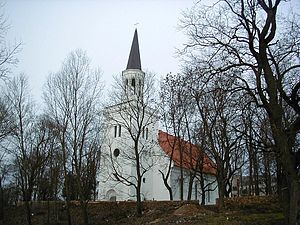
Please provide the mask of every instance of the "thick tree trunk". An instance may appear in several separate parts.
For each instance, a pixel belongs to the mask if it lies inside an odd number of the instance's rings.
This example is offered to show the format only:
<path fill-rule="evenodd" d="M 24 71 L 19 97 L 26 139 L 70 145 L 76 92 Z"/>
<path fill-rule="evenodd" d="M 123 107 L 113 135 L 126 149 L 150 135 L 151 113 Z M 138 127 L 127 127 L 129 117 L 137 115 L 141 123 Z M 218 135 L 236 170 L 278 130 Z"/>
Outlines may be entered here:
<path fill-rule="evenodd" d="M 27 221 L 28 225 L 32 225 L 32 220 L 31 220 L 32 218 L 32 214 L 31 209 L 30 202 L 27 198 L 25 201 L 26 216 Z"/>
<path fill-rule="evenodd" d="M 207 192 L 202 192 L 201 199 L 201 205 L 205 205 L 205 193 Z"/>
<path fill-rule="evenodd" d="M 173 194 L 171 186 L 168 184 L 167 179 L 164 179 L 164 184 L 167 189 L 169 193 L 169 198 L 172 202 L 173 198 Z"/>
<path fill-rule="evenodd" d="M 164 173 L 160 170 L 159 171 L 161 174 L 164 184 L 168 191 L 169 195 L 169 199 L 172 200 L 173 200 L 173 194 L 172 189 L 168 182 L 168 180 L 170 173 L 170 169 L 171 169 L 169 165 L 168 173 L 167 173 L 165 177 Z"/>
<path fill-rule="evenodd" d="M 137 201 L 136 205 L 137 215 L 140 216 L 142 215 L 142 209 L 141 194 L 141 190 L 140 186 L 142 185 L 138 184 L 137 187 L 136 191 L 137 193 Z"/>
<path fill-rule="evenodd" d="M 171 202 L 173 199 L 173 195 L 172 190 L 170 186 L 167 187 L 169 194 L 169 198 Z"/>
<path fill-rule="evenodd" d="M 297 193 L 299 189 L 299 177 L 297 173 L 295 158 L 292 152 L 292 147 L 294 144 L 295 139 L 291 138 L 291 136 L 287 134 L 283 128 L 283 125 L 281 124 L 281 120 L 271 120 L 271 124 L 272 130 L 274 136 L 275 144 L 275 150 L 280 158 L 279 159 L 285 175 L 287 183 L 287 188 L 283 187 L 283 198 L 288 200 L 287 201 L 283 201 L 284 205 L 284 212 L 286 220 L 285 223 L 288 225 L 292 225 L 296 224 L 297 216 L 297 200 L 298 198 Z"/>
<path fill-rule="evenodd" d="M 68 225 L 72 225 L 71 217 L 70 208 L 70 202 L 67 198 L 66 203 L 66 209 L 67 213 Z"/>
<path fill-rule="evenodd" d="M 298 215 L 297 208 L 297 204 L 299 197 L 298 195 L 299 191 L 299 184 L 298 180 L 293 179 L 290 183 L 290 188 L 289 206 L 289 224 L 297 224 L 297 213 Z"/>
<path fill-rule="evenodd" d="M 205 195 L 206 193 L 204 180 L 203 173 L 201 173 L 200 176 L 200 181 L 201 195 L 201 205 L 205 205 Z"/>
<path fill-rule="evenodd" d="M 219 204 L 218 206 L 220 211 L 222 211 L 224 208 L 224 203 L 225 189 L 225 185 L 223 179 L 224 178 L 217 178 L 218 188 L 219 200 L 218 204 Z"/>
<path fill-rule="evenodd" d="M 83 219 L 84 225 L 89 225 L 88 212 L 87 207 L 87 203 L 83 201 L 80 201 L 81 210 Z"/>
<path fill-rule="evenodd" d="M 195 177 L 193 173 L 190 173 L 189 179 L 190 177 L 189 181 L 188 190 L 187 200 L 189 200 L 190 201 L 192 196 L 192 192 L 194 179 Z"/>

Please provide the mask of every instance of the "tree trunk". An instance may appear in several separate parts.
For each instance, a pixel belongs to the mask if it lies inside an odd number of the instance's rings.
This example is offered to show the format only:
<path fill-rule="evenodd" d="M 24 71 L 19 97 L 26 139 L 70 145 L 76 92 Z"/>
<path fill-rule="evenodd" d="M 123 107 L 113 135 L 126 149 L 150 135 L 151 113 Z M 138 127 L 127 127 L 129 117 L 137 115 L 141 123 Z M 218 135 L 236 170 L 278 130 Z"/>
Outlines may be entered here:
<path fill-rule="evenodd" d="M 66 202 L 67 217 L 68 221 L 68 225 L 72 225 L 71 217 L 70 208 L 70 201 L 68 200 L 68 196 Z"/>
<path fill-rule="evenodd" d="M 230 179 L 226 179 L 226 181 L 224 191 L 224 196 L 226 197 L 230 197 L 230 195 L 232 192 L 232 185 L 229 180 Z"/>
<path fill-rule="evenodd" d="M 81 210 L 83 219 L 84 225 L 89 225 L 88 215 L 87 204 L 86 202 L 82 201 L 80 201 Z"/>
<path fill-rule="evenodd" d="M 170 172 L 170 165 L 168 171 L 168 172 L 165 177 L 164 173 L 160 170 L 159 171 L 161 174 L 164 184 L 167 189 L 169 193 L 169 198 L 172 202 L 173 198 L 173 194 L 171 186 L 168 184 L 168 180 Z"/>
<path fill-rule="evenodd" d="M 260 191 L 259 188 L 259 165 L 257 161 L 258 161 L 257 158 L 257 151 L 255 151 L 253 156 L 254 158 L 254 163 L 253 161 L 254 165 L 254 191 L 256 196 L 259 196 Z"/>
<path fill-rule="evenodd" d="M 31 209 L 30 202 L 27 198 L 25 201 L 26 216 L 28 225 L 32 225 L 32 219 L 31 221 L 32 217 L 32 214 Z"/>
<path fill-rule="evenodd" d="M 136 193 L 137 191 L 137 201 L 136 205 L 137 215 L 140 216 L 142 215 L 142 209 L 141 194 L 140 186 L 141 186 L 139 183 L 137 186 Z"/>
<path fill-rule="evenodd" d="M 294 145 L 295 137 L 294 139 L 282 128 L 281 124 L 281 120 L 275 120 L 270 120 L 275 142 L 275 150 L 278 154 L 281 165 L 282 166 L 287 183 L 286 191 L 284 186 L 283 189 L 283 198 L 288 200 L 287 201 L 283 201 L 284 205 L 283 207 L 286 220 L 285 223 L 288 225 L 292 225 L 296 224 L 297 216 L 297 200 L 298 198 L 297 193 L 299 189 L 299 177 L 297 173 L 296 166 L 296 159 L 292 152 L 292 146 Z"/>
<path fill-rule="evenodd" d="M 203 173 L 200 173 L 200 181 L 201 195 L 201 205 L 205 205 L 205 193 L 206 193 L 204 180 Z"/>
<path fill-rule="evenodd" d="M 47 203 L 47 225 L 50 225 L 50 201 L 48 196 Z"/>
<path fill-rule="evenodd" d="M 201 205 L 205 205 L 205 192 L 202 192 L 201 199 Z"/>
<path fill-rule="evenodd" d="M 289 219 L 288 224 L 297 224 L 297 204 L 299 197 L 298 195 L 299 191 L 299 184 L 298 180 L 293 179 L 290 183 L 290 188 L 289 207 Z"/>
<path fill-rule="evenodd" d="M 190 173 L 189 179 L 190 177 L 189 181 L 188 190 L 187 200 L 190 201 L 192 196 L 193 182 L 195 177 L 193 173 Z"/>
<path fill-rule="evenodd" d="M 218 206 L 220 211 L 222 211 L 224 208 L 224 201 L 225 191 L 225 187 L 224 183 L 223 178 L 217 178 L 218 187 L 219 199 L 219 204 Z"/>
<path fill-rule="evenodd" d="M 249 191 L 248 195 L 252 196 L 251 195 L 253 194 L 252 187 L 253 189 L 253 154 L 251 145 L 250 143 L 248 147 L 249 149 Z"/>
<path fill-rule="evenodd" d="M 4 195 L 2 186 L 2 182 L 0 179 L 0 221 L 4 219 L 4 198 L 3 194 Z"/>
<path fill-rule="evenodd" d="M 183 188 L 184 178 L 183 173 L 183 169 L 184 168 L 180 167 L 180 200 L 183 201 L 184 200 L 183 197 L 183 192 L 184 192 Z"/>
<path fill-rule="evenodd" d="M 173 199 L 173 195 L 171 186 L 168 184 L 167 179 L 164 179 L 164 182 L 165 186 L 167 189 L 169 193 L 169 198 L 172 202 Z"/>

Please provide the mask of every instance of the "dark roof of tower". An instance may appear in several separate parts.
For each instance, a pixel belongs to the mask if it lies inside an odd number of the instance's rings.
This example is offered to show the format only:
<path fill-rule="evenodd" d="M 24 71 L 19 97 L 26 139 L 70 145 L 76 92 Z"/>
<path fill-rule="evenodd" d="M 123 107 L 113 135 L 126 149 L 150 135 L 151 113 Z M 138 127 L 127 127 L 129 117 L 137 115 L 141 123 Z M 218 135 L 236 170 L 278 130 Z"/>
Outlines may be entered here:
<path fill-rule="evenodd" d="M 141 71 L 141 64 L 139 48 L 138 40 L 137 29 L 135 29 L 134 35 L 132 43 L 129 57 L 126 70 L 127 69 L 140 69 Z"/>

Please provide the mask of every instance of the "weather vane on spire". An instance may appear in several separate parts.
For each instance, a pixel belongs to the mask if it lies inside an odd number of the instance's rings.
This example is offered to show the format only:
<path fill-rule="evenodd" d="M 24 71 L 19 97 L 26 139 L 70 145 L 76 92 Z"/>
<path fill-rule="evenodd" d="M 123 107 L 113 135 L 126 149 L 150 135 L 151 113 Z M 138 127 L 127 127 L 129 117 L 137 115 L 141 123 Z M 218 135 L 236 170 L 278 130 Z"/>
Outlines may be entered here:
<path fill-rule="evenodd" d="M 138 22 L 134 24 L 134 25 L 136 29 L 138 24 L 139 26 L 139 22 Z"/>

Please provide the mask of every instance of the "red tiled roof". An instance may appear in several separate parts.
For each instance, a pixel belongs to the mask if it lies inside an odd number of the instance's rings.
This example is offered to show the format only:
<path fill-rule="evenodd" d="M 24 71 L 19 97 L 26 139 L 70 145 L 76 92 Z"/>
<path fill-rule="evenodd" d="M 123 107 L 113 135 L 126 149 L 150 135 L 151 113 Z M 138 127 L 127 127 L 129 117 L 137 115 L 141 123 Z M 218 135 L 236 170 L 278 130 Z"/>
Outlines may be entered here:
<path fill-rule="evenodd" d="M 203 163 L 203 172 L 214 175 L 216 174 L 216 169 L 212 166 L 214 165 L 210 158 L 197 146 L 191 143 L 180 138 L 174 136 L 162 131 L 159 131 L 159 145 L 168 156 L 171 157 L 177 167 L 182 167 L 188 169 L 199 170 L 199 166 Z"/>

